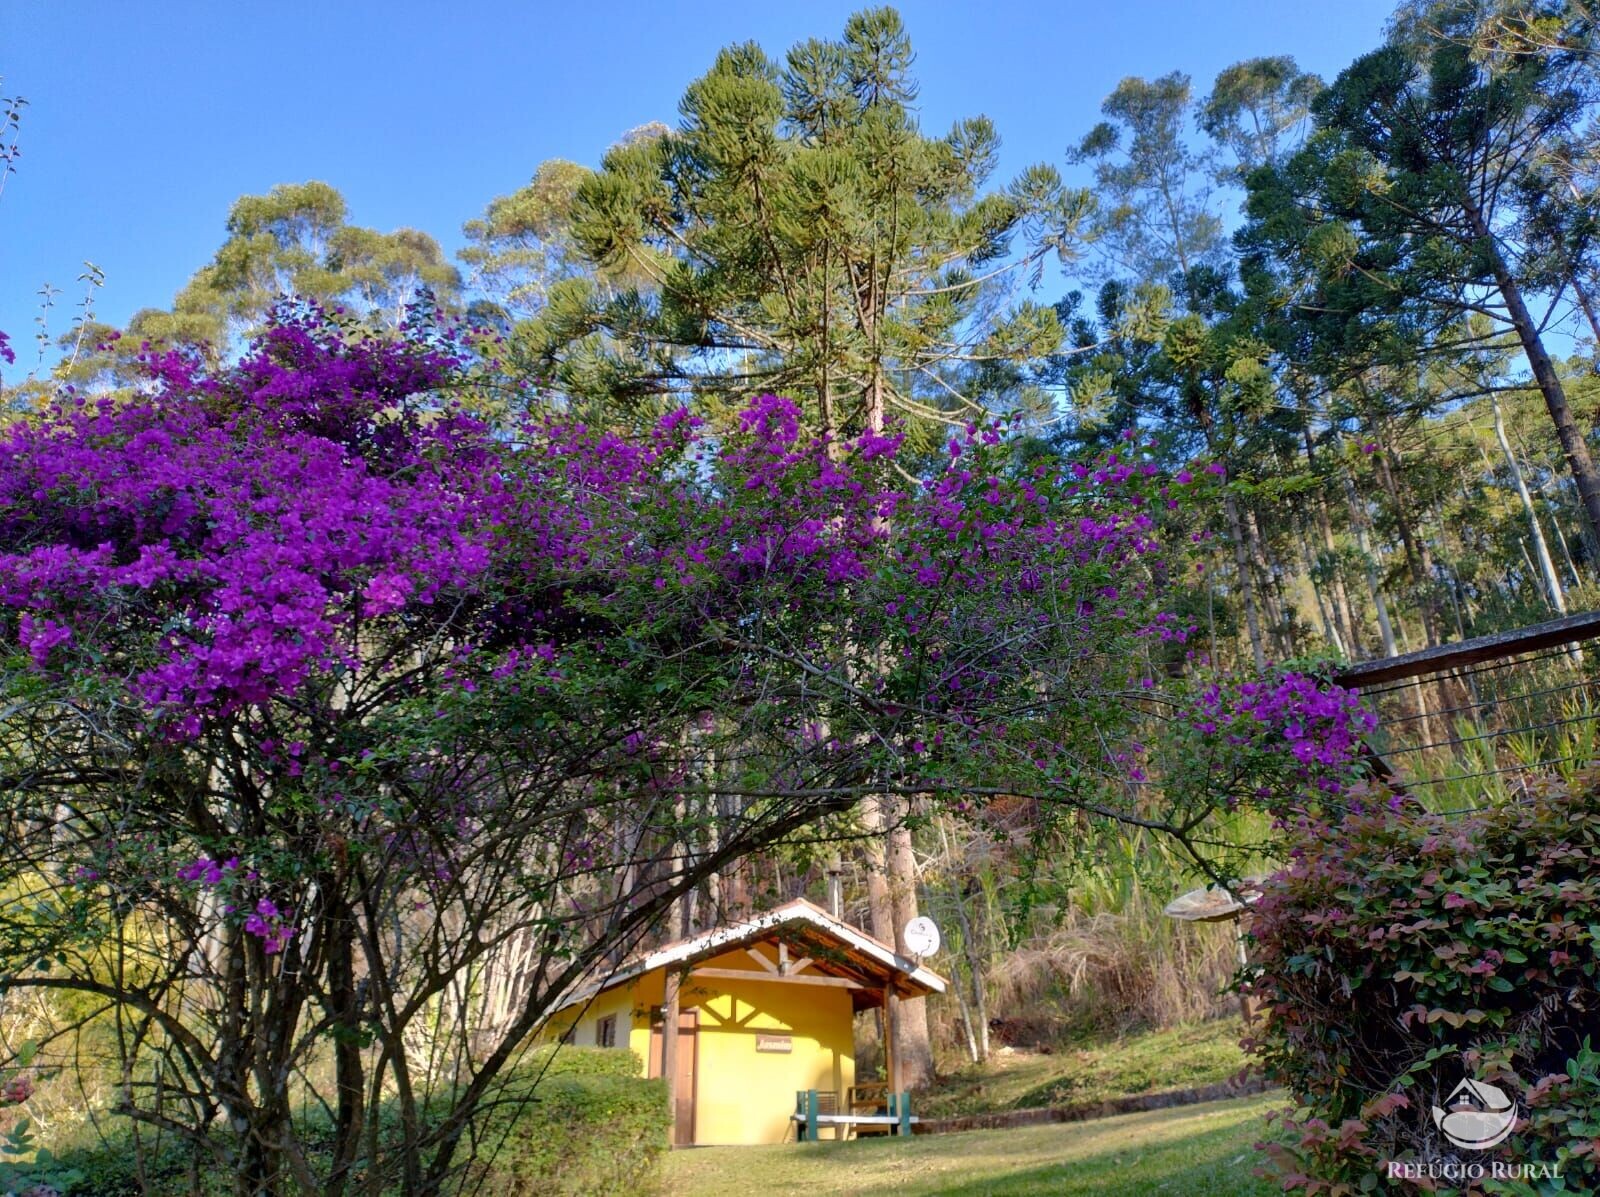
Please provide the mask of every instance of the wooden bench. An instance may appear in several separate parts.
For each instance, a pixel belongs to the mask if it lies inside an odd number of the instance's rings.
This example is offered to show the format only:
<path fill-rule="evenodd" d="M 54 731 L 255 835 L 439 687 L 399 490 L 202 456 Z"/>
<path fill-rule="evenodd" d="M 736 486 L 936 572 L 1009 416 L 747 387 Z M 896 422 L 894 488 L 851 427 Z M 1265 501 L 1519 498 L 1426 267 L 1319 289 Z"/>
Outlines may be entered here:
<path fill-rule="evenodd" d="M 832 1127 L 836 1141 L 848 1138 L 852 1132 L 867 1130 L 878 1133 L 909 1135 L 919 1119 L 912 1115 L 909 1090 L 891 1094 L 881 1086 L 876 1086 L 884 1092 L 884 1101 L 874 1100 L 869 1093 L 857 1094 L 856 1089 L 851 1091 L 851 1113 L 840 1113 L 837 1091 L 811 1090 L 796 1091 L 796 1112 L 791 1116 L 797 1127 L 798 1141 L 819 1141 L 821 1128 Z M 869 1113 L 859 1111 L 866 1108 L 884 1111 Z M 875 1087 L 861 1087 L 867 1091 Z"/>
<path fill-rule="evenodd" d="M 873 1121 L 863 1122 L 854 1129 L 857 1137 L 863 1134 L 879 1135 L 892 1133 L 895 1126 L 877 1121 L 878 1116 L 892 1117 L 888 1083 L 879 1081 L 853 1085 L 848 1091 L 848 1113 L 873 1117 Z"/>

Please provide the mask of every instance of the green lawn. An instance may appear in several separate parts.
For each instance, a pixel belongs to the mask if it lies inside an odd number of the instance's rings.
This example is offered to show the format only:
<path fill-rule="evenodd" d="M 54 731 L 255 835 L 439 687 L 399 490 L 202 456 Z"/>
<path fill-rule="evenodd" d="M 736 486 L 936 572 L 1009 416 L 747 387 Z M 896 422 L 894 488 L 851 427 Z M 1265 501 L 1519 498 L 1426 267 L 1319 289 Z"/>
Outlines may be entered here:
<path fill-rule="evenodd" d="M 1263 1116 L 1282 1096 L 1269 1095 L 1127 1115 L 1089 1122 L 840 1143 L 689 1149 L 671 1153 L 667 1165 L 668 1192 L 679 1197 L 744 1197 L 757 1192 L 803 1192 L 817 1194 L 934 1194 L 1073 1197 L 1110 1194 L 1126 1197 L 1266 1197 L 1279 1189 L 1251 1175 L 1258 1158 L 1251 1145 L 1264 1133 Z"/>
<path fill-rule="evenodd" d="M 995 1111 L 1098 1102 L 1131 1095 L 1199 1086 L 1226 1080 L 1243 1070 L 1247 1061 L 1238 1043 L 1242 1024 L 1230 1017 L 1196 1025 L 1058 1047 L 1048 1055 L 1030 1051 L 998 1052 L 984 1065 L 965 1068 L 916 1096 L 915 1110 L 920 1116 L 939 1117 Z"/>

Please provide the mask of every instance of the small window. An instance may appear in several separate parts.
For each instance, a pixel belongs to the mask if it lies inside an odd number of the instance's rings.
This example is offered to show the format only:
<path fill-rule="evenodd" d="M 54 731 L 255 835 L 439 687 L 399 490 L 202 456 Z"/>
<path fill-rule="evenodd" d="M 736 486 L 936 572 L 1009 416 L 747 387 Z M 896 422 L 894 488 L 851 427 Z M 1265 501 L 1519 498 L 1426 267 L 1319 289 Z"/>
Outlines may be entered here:
<path fill-rule="evenodd" d="M 616 1047 L 616 1015 L 610 1015 L 600 1019 L 597 1025 L 596 1040 L 598 1046 L 604 1048 Z"/>

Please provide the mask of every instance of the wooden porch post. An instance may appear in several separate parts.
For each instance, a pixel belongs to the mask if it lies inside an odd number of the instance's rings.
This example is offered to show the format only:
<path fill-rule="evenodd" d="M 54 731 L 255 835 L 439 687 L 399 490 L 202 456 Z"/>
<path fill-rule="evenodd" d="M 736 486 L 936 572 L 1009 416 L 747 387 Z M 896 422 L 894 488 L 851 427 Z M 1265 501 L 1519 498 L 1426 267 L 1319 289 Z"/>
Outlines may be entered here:
<path fill-rule="evenodd" d="M 890 1093 L 899 1092 L 899 1064 L 898 1055 L 895 1050 L 897 998 L 891 981 L 884 989 L 884 1032 L 885 1080 Z"/>
<path fill-rule="evenodd" d="M 679 1023 L 680 1011 L 680 974 L 676 969 L 668 968 L 664 978 L 664 995 L 662 1041 L 662 1073 L 666 1083 L 669 1118 L 669 1144 L 678 1147 L 677 1136 Z"/>

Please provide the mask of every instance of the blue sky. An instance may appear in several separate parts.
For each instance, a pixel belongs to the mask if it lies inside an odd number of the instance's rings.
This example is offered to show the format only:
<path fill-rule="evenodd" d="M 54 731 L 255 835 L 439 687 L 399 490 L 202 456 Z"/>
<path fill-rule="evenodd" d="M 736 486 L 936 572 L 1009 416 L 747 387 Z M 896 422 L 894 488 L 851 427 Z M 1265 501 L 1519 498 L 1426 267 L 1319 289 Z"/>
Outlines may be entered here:
<path fill-rule="evenodd" d="M 50 319 L 57 333 L 69 324 L 85 258 L 106 271 L 98 314 L 117 324 L 143 306 L 162 306 L 218 246 L 232 200 L 285 181 L 326 180 L 346 194 L 353 222 L 384 229 L 419 226 L 457 249 L 460 226 L 495 196 L 515 189 L 549 156 L 593 164 L 620 133 L 652 119 L 676 121 L 676 100 L 725 43 L 754 38 L 775 55 L 808 36 L 836 36 L 858 3 L 544 3 L 207 0 L 109 4 L 86 0 L 14 0 L 0 9 L 0 93 L 27 97 L 18 170 L 0 196 L 0 328 L 10 333 L 22 367 L 32 361 L 38 288 L 48 282 L 64 290 Z M 1122 77 L 1186 70 L 1202 93 L 1220 69 L 1242 58 L 1283 52 L 1328 78 L 1378 41 L 1393 0 L 1313 4 L 1298 0 L 1120 0 L 1116 3 L 910 0 L 899 5 L 917 51 L 923 127 L 941 132 L 956 117 L 986 113 L 1004 138 L 1003 176 L 1041 159 L 1061 165 L 1066 147 L 1097 121 L 1099 103 Z"/>

